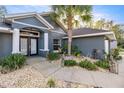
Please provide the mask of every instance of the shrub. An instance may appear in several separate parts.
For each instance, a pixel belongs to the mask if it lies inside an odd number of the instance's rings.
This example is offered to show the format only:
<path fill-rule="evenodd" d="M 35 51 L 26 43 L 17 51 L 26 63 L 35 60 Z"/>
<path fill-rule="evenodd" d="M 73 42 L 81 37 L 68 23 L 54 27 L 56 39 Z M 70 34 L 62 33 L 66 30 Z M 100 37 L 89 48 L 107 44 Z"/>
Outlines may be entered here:
<path fill-rule="evenodd" d="M 75 66 L 77 64 L 76 61 L 72 60 L 64 60 L 64 65 L 67 66 Z"/>
<path fill-rule="evenodd" d="M 80 56 L 81 52 L 77 46 L 71 46 L 71 53 L 76 56 Z M 66 44 L 64 44 L 62 48 L 62 53 L 63 53 L 67 54 L 68 52 L 68 45 Z"/>
<path fill-rule="evenodd" d="M 47 83 L 48 87 L 53 88 L 55 87 L 55 81 L 53 79 L 49 79 Z"/>
<path fill-rule="evenodd" d="M 96 62 L 95 61 L 95 65 L 99 66 L 100 67 L 105 69 L 109 69 L 109 62 L 105 60 L 101 60 Z"/>
<path fill-rule="evenodd" d="M 6 71 L 10 71 L 15 70 L 20 68 L 25 64 L 26 58 L 24 55 L 18 54 L 12 54 L 8 56 L 4 58 L 3 58 L 1 62 L 2 70 Z"/>
<path fill-rule="evenodd" d="M 60 54 L 58 53 L 50 52 L 47 56 L 48 59 L 51 60 L 56 60 L 60 58 Z"/>
<path fill-rule="evenodd" d="M 120 56 L 119 55 L 119 51 L 121 51 L 117 48 L 113 49 L 112 48 L 111 54 L 115 60 L 119 60 L 123 58 Z"/>
<path fill-rule="evenodd" d="M 65 44 L 63 45 L 61 50 L 63 51 L 61 52 L 67 54 L 68 52 L 68 46 L 69 45 Z"/>
<path fill-rule="evenodd" d="M 87 60 L 83 60 L 85 61 L 81 61 L 79 64 L 80 67 L 85 68 L 89 70 L 96 70 L 97 69 L 96 65 Z"/>
<path fill-rule="evenodd" d="M 72 54 L 76 56 L 80 56 L 81 52 L 77 46 L 72 46 L 72 48 L 71 49 L 73 50 L 71 50 Z"/>

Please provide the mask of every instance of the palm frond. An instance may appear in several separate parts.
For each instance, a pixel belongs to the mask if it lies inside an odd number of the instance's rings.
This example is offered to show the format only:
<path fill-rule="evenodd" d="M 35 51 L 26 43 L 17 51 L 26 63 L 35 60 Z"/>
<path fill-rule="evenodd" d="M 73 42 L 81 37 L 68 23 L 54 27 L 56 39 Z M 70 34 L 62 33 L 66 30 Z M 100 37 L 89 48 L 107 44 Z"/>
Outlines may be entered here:
<path fill-rule="evenodd" d="M 88 22 L 92 19 L 92 15 L 88 14 L 90 15 L 82 15 L 81 17 L 82 21 L 87 22 Z"/>
<path fill-rule="evenodd" d="M 78 24 L 76 24 L 80 22 L 77 20 L 75 22 L 75 18 L 74 17 L 78 15 L 79 16 L 81 20 L 79 21 L 81 21 L 85 22 L 83 21 L 87 22 L 91 20 L 92 18 L 92 13 L 91 15 L 92 10 L 92 6 L 88 5 L 53 5 L 52 8 L 54 12 L 55 13 L 53 17 L 55 18 L 59 18 L 62 19 L 62 20 L 65 25 L 67 25 L 68 21 L 67 23 L 68 20 L 67 19 L 69 16 L 72 17 L 72 22 L 73 20 L 72 25 L 78 26 Z"/>
<path fill-rule="evenodd" d="M 75 27 L 79 27 L 80 25 L 80 21 L 78 20 L 73 20 L 73 26 Z"/>

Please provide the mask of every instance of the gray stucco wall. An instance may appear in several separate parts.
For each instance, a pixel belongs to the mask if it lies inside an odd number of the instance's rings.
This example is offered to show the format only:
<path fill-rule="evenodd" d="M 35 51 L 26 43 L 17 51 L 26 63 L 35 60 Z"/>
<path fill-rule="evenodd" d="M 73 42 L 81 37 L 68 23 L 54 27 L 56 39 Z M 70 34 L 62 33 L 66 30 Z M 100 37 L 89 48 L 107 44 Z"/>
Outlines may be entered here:
<path fill-rule="evenodd" d="M 91 58 L 92 54 L 93 49 L 98 49 L 99 51 L 98 59 L 99 58 L 103 58 L 104 56 L 103 57 L 104 51 L 103 53 L 104 49 L 104 36 L 99 36 L 101 37 L 92 37 L 80 38 L 76 38 L 72 40 L 72 44 L 73 46 L 77 46 L 82 52 L 83 55 L 86 56 L 90 56 Z M 64 40 L 64 45 L 66 43 L 67 45 L 67 40 Z"/>
<path fill-rule="evenodd" d="M 0 33 L 0 57 L 3 57 L 8 55 L 11 54 L 12 50 L 12 34 L 8 34 Z"/>

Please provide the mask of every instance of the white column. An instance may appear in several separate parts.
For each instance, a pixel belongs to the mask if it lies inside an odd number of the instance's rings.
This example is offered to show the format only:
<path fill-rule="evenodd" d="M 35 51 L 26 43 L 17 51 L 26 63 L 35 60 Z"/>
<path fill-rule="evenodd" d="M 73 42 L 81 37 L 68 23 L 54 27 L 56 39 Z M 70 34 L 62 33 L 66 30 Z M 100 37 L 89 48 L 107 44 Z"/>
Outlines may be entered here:
<path fill-rule="evenodd" d="M 48 33 L 44 33 L 44 51 L 49 51 L 48 46 Z"/>
<path fill-rule="evenodd" d="M 19 29 L 15 29 L 14 28 L 13 33 L 12 44 L 13 42 L 12 47 L 12 53 L 19 53 L 19 44 L 20 34 L 20 30 Z"/>
<path fill-rule="evenodd" d="M 105 53 L 107 53 L 108 55 L 109 51 L 109 40 L 105 40 L 104 42 L 105 46 Z"/>

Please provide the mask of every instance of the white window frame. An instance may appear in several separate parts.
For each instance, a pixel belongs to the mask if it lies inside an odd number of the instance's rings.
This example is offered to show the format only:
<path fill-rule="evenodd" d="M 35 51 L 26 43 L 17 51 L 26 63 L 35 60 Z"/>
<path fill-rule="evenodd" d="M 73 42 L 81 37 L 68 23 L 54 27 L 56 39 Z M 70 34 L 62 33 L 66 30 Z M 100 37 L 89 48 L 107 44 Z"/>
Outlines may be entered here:
<path fill-rule="evenodd" d="M 24 36 L 31 37 L 40 37 L 40 32 L 36 31 L 23 30 L 22 31 L 22 32 L 26 32 L 30 34 L 26 34 L 22 33 L 21 32 L 20 30 L 20 36 Z M 38 35 L 31 35 L 30 33 L 36 33 Z"/>
<path fill-rule="evenodd" d="M 53 39 L 53 52 L 59 52 L 59 50 L 54 50 L 54 45 L 59 45 L 61 48 L 61 39 L 56 39 L 58 40 L 59 40 L 59 44 L 54 44 L 54 41 L 55 39 Z"/>

